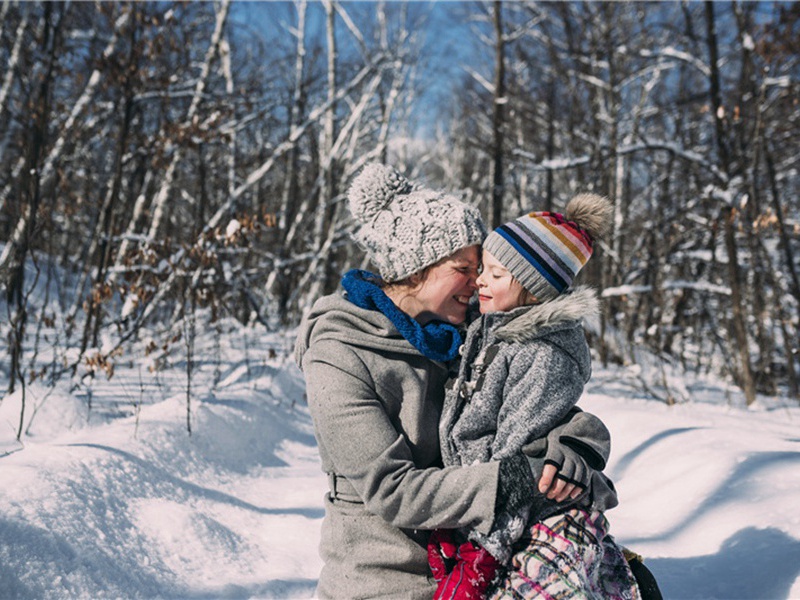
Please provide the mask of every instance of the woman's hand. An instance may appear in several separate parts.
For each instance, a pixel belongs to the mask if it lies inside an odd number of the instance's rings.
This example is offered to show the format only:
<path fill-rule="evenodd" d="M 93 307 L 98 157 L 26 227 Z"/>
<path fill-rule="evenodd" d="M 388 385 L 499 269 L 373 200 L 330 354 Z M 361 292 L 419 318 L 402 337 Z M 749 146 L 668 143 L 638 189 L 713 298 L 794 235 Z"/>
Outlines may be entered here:
<path fill-rule="evenodd" d="M 547 463 L 543 468 L 542 475 L 539 481 L 538 488 L 541 493 L 546 495 L 548 499 L 554 500 L 557 502 L 563 502 L 568 499 L 575 499 L 583 492 L 584 488 L 574 483 L 570 482 L 558 477 L 558 471 L 557 466 L 551 463 Z"/>

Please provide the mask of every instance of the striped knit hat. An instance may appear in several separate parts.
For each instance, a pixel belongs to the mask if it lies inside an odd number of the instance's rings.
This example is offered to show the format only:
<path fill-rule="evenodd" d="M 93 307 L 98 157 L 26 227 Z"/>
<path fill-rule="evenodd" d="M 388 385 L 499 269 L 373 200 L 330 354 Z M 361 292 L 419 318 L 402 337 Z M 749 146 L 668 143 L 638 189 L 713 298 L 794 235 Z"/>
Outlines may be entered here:
<path fill-rule="evenodd" d="M 611 224 L 612 206 L 608 199 L 595 194 L 587 193 L 577 195 L 568 203 L 564 215 L 552 212 L 532 212 L 499 227 L 489 234 L 483 247 L 508 269 L 514 278 L 541 302 L 554 298 L 569 288 L 580 270 L 591 257 L 593 242 L 607 233 Z"/>

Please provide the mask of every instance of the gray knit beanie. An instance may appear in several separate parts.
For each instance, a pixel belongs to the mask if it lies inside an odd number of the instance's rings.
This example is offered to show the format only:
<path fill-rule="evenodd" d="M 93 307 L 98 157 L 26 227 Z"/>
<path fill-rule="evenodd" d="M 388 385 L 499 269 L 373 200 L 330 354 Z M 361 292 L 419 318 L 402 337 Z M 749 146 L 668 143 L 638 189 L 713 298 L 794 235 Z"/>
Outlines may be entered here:
<path fill-rule="evenodd" d="M 584 193 L 576 196 L 568 203 L 564 215 L 553 212 L 531 212 L 501 226 L 489 234 L 483 247 L 502 264 L 523 287 L 540 301 L 553 299 L 568 289 L 579 272 L 592 255 L 594 242 L 604 236 L 610 230 L 613 208 L 608 199 L 592 193 Z"/>
<path fill-rule="evenodd" d="M 360 226 L 354 237 L 377 268 L 383 280 L 387 282 L 399 281 L 469 246 L 481 244 L 486 235 L 486 230 L 478 210 L 443 192 L 430 190 L 410 182 L 392 167 L 376 163 L 369 163 L 354 180 L 348 194 L 350 212 Z"/>

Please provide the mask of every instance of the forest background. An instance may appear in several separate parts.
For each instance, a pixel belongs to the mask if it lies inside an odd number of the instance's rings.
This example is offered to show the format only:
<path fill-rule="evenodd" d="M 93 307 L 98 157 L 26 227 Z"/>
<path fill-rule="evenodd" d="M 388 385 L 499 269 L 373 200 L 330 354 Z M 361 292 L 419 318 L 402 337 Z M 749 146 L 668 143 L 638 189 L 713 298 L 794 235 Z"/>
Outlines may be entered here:
<path fill-rule="evenodd" d="M 759 394 L 800 397 L 800 176 L 800 2 L 273 2 L 5 2 L 0 5 L 0 333 L 4 346 L 0 383 L 10 393 L 21 394 L 24 413 L 26 385 L 71 380 L 75 393 L 90 392 L 95 377 L 112 377 L 115 364 L 129 360 L 132 346 L 144 347 L 152 371 L 167 367 L 177 355 L 191 382 L 197 331 L 225 334 L 219 320 L 233 317 L 244 326 L 274 331 L 292 327 L 316 298 L 335 289 L 344 270 L 367 265 L 350 236 L 354 226 L 345 206 L 350 179 L 369 161 L 387 161 L 410 177 L 457 194 L 480 208 L 490 227 L 530 210 L 560 210 L 577 191 L 597 191 L 614 201 L 614 230 L 581 278 L 602 290 L 603 314 L 591 340 L 605 363 L 636 364 L 643 388 L 668 404 L 690 400 L 672 373 L 715 374 L 740 387 L 750 405 Z"/>

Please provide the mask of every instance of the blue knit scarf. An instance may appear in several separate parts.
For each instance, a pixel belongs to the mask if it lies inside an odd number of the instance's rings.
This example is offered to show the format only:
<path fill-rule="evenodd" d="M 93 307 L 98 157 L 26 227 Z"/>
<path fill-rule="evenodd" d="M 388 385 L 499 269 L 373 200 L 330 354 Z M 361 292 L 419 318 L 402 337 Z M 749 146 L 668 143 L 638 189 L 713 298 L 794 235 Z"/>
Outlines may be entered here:
<path fill-rule="evenodd" d="M 377 310 L 386 316 L 395 326 L 403 337 L 426 357 L 438 361 L 445 362 L 457 358 L 462 339 L 459 330 L 451 324 L 441 321 L 431 321 L 423 326 L 397 307 L 394 303 L 375 282 L 379 280 L 376 275 L 367 271 L 352 269 L 345 274 L 341 282 L 347 293 L 347 299 L 358 307 L 368 310 Z"/>

